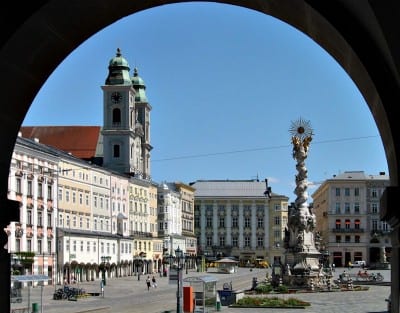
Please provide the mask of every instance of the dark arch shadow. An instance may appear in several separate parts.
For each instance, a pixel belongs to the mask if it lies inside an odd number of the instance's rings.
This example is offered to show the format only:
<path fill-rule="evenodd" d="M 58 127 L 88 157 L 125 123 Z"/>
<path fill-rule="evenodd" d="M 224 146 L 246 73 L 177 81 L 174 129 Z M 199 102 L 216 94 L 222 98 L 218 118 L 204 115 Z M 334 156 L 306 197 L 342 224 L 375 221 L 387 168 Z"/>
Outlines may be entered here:
<path fill-rule="evenodd" d="M 377 0 L 363 1 L 333 0 L 329 1 L 313 0 L 232 0 L 215 2 L 237 5 L 273 16 L 293 26 L 309 36 L 336 59 L 353 80 L 366 100 L 379 130 L 385 150 L 392 187 L 388 188 L 383 198 L 381 216 L 389 222 L 394 231 L 393 238 L 392 277 L 399 277 L 398 227 L 400 214 L 396 209 L 395 197 L 399 192 L 399 170 L 400 136 L 396 131 L 397 122 L 396 107 L 400 100 L 400 26 L 400 2 L 392 0 L 385 1 Z M 98 31 L 124 17 L 139 11 L 162 5 L 189 1 L 144 0 L 140 1 L 124 0 L 38 0 L 22 4 L 18 2 L 8 2 L 9 9 L 1 12 L 2 21 L 9 21 L 2 26 L 0 53 L 0 88 L 3 99 L 0 116 L 1 126 L 0 146 L 2 147 L 0 157 L 0 196 L 1 214 L 0 221 L 3 228 L 12 220 L 18 220 L 18 204 L 7 199 L 8 177 L 11 158 L 19 128 L 35 96 L 48 77 L 63 60 L 83 42 Z M 2 250 L 0 254 L 0 273 L 4 278 L 0 286 L 0 307 L 5 310 L 9 309 L 10 271 L 9 255 Z M 398 309 L 398 279 L 393 279 L 392 291 L 393 299 L 393 307 Z M 3 247 L 7 242 L 7 234 L 0 234 L 0 240 Z"/>

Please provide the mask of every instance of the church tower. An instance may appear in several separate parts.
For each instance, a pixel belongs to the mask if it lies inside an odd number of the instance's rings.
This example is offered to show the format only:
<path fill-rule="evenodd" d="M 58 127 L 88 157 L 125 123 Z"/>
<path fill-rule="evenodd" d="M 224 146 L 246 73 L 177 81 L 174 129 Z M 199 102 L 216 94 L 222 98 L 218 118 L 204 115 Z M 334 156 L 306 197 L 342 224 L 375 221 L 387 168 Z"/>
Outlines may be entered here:
<path fill-rule="evenodd" d="M 119 48 L 118 49 L 115 57 L 110 60 L 108 68 L 109 72 L 104 85 L 101 87 L 103 91 L 103 127 L 102 131 L 103 143 L 103 166 L 112 170 L 139 178 L 150 180 L 150 152 L 152 148 L 150 144 L 150 115 L 151 107 L 146 98 L 144 81 L 137 75 L 137 68 L 133 77 L 130 77 L 130 68 L 127 60 L 123 57 Z"/>

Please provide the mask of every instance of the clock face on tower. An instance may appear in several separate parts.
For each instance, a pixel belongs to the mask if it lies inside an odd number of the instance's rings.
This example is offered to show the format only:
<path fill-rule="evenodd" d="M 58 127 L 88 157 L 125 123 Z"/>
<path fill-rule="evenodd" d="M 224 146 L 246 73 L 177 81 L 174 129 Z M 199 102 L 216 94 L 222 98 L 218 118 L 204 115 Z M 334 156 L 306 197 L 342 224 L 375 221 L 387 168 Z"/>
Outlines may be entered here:
<path fill-rule="evenodd" d="M 111 99 L 113 103 L 119 103 L 121 101 L 122 97 L 122 95 L 118 92 L 113 92 L 111 96 Z"/>

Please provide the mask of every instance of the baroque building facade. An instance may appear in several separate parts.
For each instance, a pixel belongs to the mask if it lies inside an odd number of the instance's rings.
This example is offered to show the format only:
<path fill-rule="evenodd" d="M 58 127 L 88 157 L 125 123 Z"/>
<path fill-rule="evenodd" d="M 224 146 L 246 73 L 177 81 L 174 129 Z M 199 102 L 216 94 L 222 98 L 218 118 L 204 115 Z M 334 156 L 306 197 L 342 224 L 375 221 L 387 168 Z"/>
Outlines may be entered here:
<path fill-rule="evenodd" d="M 257 180 L 199 180 L 190 184 L 195 190 L 194 223 L 198 244 L 198 254 L 210 260 L 223 256 L 236 257 L 242 266 L 260 260 L 266 261 L 270 264 L 283 260 L 283 244 L 284 232 L 288 216 L 288 197 L 271 192 L 267 196 L 265 182 Z"/>
<path fill-rule="evenodd" d="M 56 276 L 56 230 L 57 208 L 57 185 L 58 155 L 45 146 L 39 147 L 36 141 L 24 139 L 18 136 L 12 158 L 9 175 L 8 190 L 8 198 L 20 202 L 20 220 L 12 222 L 5 230 L 8 235 L 8 241 L 7 248 L 12 258 L 12 274 L 41 274 L 49 276 L 49 282 L 54 283 Z"/>
<path fill-rule="evenodd" d="M 9 249 L 11 253 L 18 253 L 18 262 L 24 261 L 24 273 L 49 275 L 49 283 L 69 283 L 76 280 L 81 281 L 157 272 L 162 270 L 167 245 L 172 253 L 178 246 L 189 256 L 195 256 L 197 245 L 193 230 L 193 188 L 178 182 L 173 189 L 173 205 L 166 208 L 174 214 L 166 214 L 166 219 L 160 225 L 160 208 L 158 204 L 160 185 L 151 180 L 150 106 L 145 91 L 146 87 L 136 68 L 132 77 L 128 63 L 118 48 L 116 55 L 109 61 L 108 74 L 103 87 L 103 126 L 55 126 L 21 127 L 21 135 L 17 142 L 10 171 L 9 184 L 9 198 L 21 202 L 21 220 L 6 227 L 9 235 Z"/>
<path fill-rule="evenodd" d="M 365 261 L 369 267 L 381 266 L 390 262 L 391 254 L 390 226 L 380 219 L 380 199 L 385 189 L 389 184 L 389 177 L 383 172 L 378 175 L 369 175 L 361 171 L 346 171 L 342 173 L 324 181 L 312 195 L 313 205 L 317 220 L 317 230 L 321 236 L 320 249 L 329 253 L 329 261 L 337 266 L 347 266 L 355 261 Z"/>

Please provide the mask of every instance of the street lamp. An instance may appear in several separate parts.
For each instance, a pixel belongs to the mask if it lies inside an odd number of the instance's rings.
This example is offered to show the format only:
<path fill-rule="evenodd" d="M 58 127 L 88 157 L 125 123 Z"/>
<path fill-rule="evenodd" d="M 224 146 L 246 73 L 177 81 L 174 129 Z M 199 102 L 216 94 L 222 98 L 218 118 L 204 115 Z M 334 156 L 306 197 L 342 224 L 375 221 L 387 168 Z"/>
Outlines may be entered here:
<path fill-rule="evenodd" d="M 328 268 L 330 265 L 329 259 L 330 253 L 328 250 L 324 250 L 322 253 L 323 257 L 323 267 L 324 267 Z"/>
<path fill-rule="evenodd" d="M 142 272 L 143 274 L 143 268 L 144 262 L 142 256 L 143 255 L 140 255 L 138 261 L 138 281 L 140 281 L 140 276 Z"/>
<path fill-rule="evenodd" d="M 188 273 L 189 259 L 189 254 L 187 253 L 185 253 L 185 262 L 186 276 Z"/>
<path fill-rule="evenodd" d="M 108 263 L 111 259 L 111 256 L 101 256 L 102 266 L 103 264 L 102 269 L 102 280 L 105 287 L 106 283 L 106 277 L 105 273 L 106 269 L 105 270 L 106 264 L 107 261 Z"/>
<path fill-rule="evenodd" d="M 177 307 L 176 312 L 178 313 L 182 313 L 181 306 L 181 296 L 182 276 L 182 270 L 185 263 L 185 258 L 183 254 L 183 251 L 178 247 L 175 251 L 175 260 L 177 268 L 176 267 L 177 273 L 177 296 L 176 294 L 177 300 Z"/>

